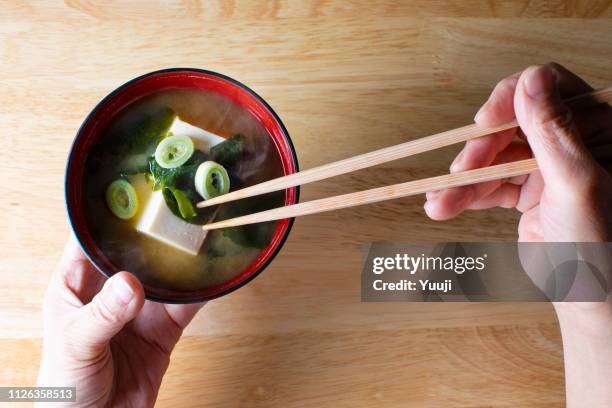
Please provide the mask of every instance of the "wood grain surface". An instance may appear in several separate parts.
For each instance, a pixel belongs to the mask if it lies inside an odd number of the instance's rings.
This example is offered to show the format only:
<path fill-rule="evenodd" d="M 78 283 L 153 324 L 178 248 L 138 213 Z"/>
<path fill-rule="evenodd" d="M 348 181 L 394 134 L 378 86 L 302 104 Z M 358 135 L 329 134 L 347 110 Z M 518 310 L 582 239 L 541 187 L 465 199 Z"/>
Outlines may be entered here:
<path fill-rule="evenodd" d="M 41 298 L 68 231 L 63 194 L 63 174 L 68 148 L 83 118 L 101 98 L 121 83 L 147 71 L 174 66 L 194 66 L 221 72 L 242 81 L 264 97 L 277 111 L 293 138 L 303 169 L 466 124 L 498 80 L 530 64 L 552 61 L 563 63 L 599 88 L 612 83 L 612 2 L 607 0 L 340 1 L 202 1 L 0 0 L 0 177 L 3 186 L 0 207 L 0 385 L 31 385 L 35 380 L 41 344 Z M 476 304 L 360 303 L 360 273 L 364 246 L 371 242 L 515 240 L 517 214 L 509 209 L 468 213 L 445 224 L 428 220 L 422 211 L 423 197 L 410 198 L 299 218 L 283 251 L 263 274 L 241 290 L 207 305 L 196 318 L 177 347 L 160 393 L 158 406 L 257 407 L 555 407 L 564 405 L 562 351 L 556 318 L 549 304 L 492 303 Z M 302 201 L 445 173 L 458 145 L 303 187 Z"/>

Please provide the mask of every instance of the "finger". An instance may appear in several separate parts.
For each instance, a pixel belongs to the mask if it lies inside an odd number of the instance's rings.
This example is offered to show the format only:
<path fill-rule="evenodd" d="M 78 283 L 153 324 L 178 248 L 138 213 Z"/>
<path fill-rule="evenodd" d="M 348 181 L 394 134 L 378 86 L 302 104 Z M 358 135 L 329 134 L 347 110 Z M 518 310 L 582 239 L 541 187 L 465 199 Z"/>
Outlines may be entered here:
<path fill-rule="evenodd" d="M 77 266 L 86 265 L 89 263 L 87 258 L 81 249 L 80 245 L 75 237 L 74 233 L 71 233 L 66 242 L 61 256 L 55 271 L 56 277 L 61 278 L 65 277 L 66 274 Z"/>
<path fill-rule="evenodd" d="M 514 137 L 515 131 L 511 129 L 505 131 L 468 141 L 462 151 L 457 157 L 450 167 L 451 172 L 465 171 L 477 168 L 485 167 L 496 161 L 496 156 L 501 152 L 507 149 Z M 469 206 L 472 201 L 489 194 L 493 190 L 501 183 L 497 182 L 490 182 L 488 183 L 482 183 L 471 186 L 460 187 L 455 189 L 450 193 L 442 192 L 435 194 L 427 195 L 427 200 L 431 201 L 435 199 L 439 204 L 427 204 L 426 213 L 433 215 L 433 219 L 440 220 L 452 218 L 458 215 Z M 510 154 L 508 160 L 512 157 L 522 157 L 523 155 Z M 515 150 L 515 148 L 511 148 L 507 153 Z M 440 208 L 433 208 L 439 205 L 443 207 Z M 501 162 L 506 162 L 503 158 Z"/>
<path fill-rule="evenodd" d="M 540 172 L 536 171 L 529 174 L 521 187 L 521 191 L 519 199 L 516 206 L 517 210 L 524 213 L 530 210 L 539 204 L 544 186 L 544 182 Z"/>
<path fill-rule="evenodd" d="M 539 202 L 540 197 L 543 185 L 539 171 L 528 175 L 518 176 L 503 180 L 497 180 L 487 183 L 482 183 L 473 187 L 482 189 L 474 194 L 472 202 L 468 205 L 467 209 L 486 209 L 495 207 L 510 208 L 516 208 L 523 212 L 531 208 Z M 506 151 L 502 152 L 493 164 L 498 164 L 521 160 L 531 157 L 531 152 L 527 145 L 521 142 L 514 142 Z M 488 188 L 480 187 L 489 184 Z"/>
<path fill-rule="evenodd" d="M 474 192 L 473 188 L 469 187 L 458 187 L 444 190 L 435 200 L 427 200 L 424 205 L 424 209 L 429 218 L 439 221 L 446 220 L 456 217 L 458 215 L 468 206 Z"/>
<path fill-rule="evenodd" d="M 579 110 L 575 112 L 574 119 L 575 125 L 587 146 L 597 146 L 610 143 L 612 134 L 608 133 L 612 130 L 612 108 L 606 104 L 602 104 L 585 110 Z M 581 94 L 591 92 L 594 88 L 581 78 L 558 63 L 551 62 L 545 65 L 551 69 L 560 96 L 564 99 Z M 599 140 L 601 136 L 605 137 L 605 140 Z"/>
<path fill-rule="evenodd" d="M 457 155 L 450 168 L 452 172 L 461 171 L 485 166 L 490 164 L 493 160 L 496 154 L 505 148 L 511 141 L 516 133 L 514 129 L 510 129 L 505 131 L 489 135 L 476 139 L 468 141 L 462 151 Z M 511 121 L 514 117 L 514 106 L 513 102 L 515 89 L 520 73 L 516 73 L 504 79 L 497 84 L 488 99 L 479 110 L 476 115 L 474 120 L 478 124 L 485 127 L 493 127 Z"/>
<path fill-rule="evenodd" d="M 438 221 L 451 219 L 458 216 L 474 202 L 490 194 L 502 184 L 502 180 L 493 180 L 493 181 L 458 187 L 441 191 L 439 195 L 432 199 L 428 199 L 424 206 L 427 215 L 431 218 Z"/>
<path fill-rule="evenodd" d="M 539 227 L 541 225 L 540 220 L 540 208 L 541 207 L 537 206 L 522 215 L 519 222 L 518 231 L 518 240 L 521 242 L 543 242 L 543 234 Z"/>
<path fill-rule="evenodd" d="M 508 129 L 508 130 L 485 136 L 475 139 L 467 141 L 463 149 L 454 160 L 450 167 L 450 172 L 456 172 L 474 169 L 488 166 L 493 162 L 497 154 L 506 148 L 512 141 L 516 133 L 515 129 Z"/>
<path fill-rule="evenodd" d="M 126 272 L 120 272 L 108 279 L 98 294 L 86 305 L 79 310 L 74 324 L 71 328 L 71 338 L 76 339 L 88 350 L 95 350 L 106 345 L 115 334 L 127 323 L 134 318 L 141 309 L 144 303 L 144 291 L 142 286 L 135 276 Z"/>
<path fill-rule="evenodd" d="M 505 181 L 501 180 L 495 180 L 493 181 L 460 187 L 442 191 L 434 197 L 428 199 L 424 207 L 427 214 L 431 218 L 435 220 L 445 220 L 453 218 L 459 215 L 473 203 L 489 195 L 501 185 Z M 500 164 L 525 159 L 531 157 L 531 153 L 527 144 L 523 142 L 510 143 L 508 147 L 498 154 L 492 164 Z M 514 178 L 514 182 L 519 181 Z"/>
<path fill-rule="evenodd" d="M 554 82 L 556 85 L 562 98 L 566 98 L 580 94 L 586 93 L 592 91 L 593 89 L 587 82 L 563 66 L 554 62 L 552 62 L 545 65 L 545 67 L 549 68 L 553 75 Z"/>
<path fill-rule="evenodd" d="M 500 81 L 495 87 L 490 96 L 477 113 L 474 119 L 476 123 L 486 127 L 490 127 L 497 126 L 510 121 L 515 118 L 514 101 L 514 96 L 519 78 L 524 71 L 520 71 Z M 558 87 L 561 95 L 565 98 L 592 91 L 592 87 L 582 79 L 561 65 L 553 62 L 546 65 L 552 72 L 554 80 Z"/>
<path fill-rule="evenodd" d="M 75 235 L 71 232 L 65 244 L 63 253 L 60 259 L 60 264 L 70 263 L 75 262 L 86 261 L 87 258 L 81 249 L 80 245 Z"/>
<path fill-rule="evenodd" d="M 515 116 L 514 107 L 514 95 L 517 83 L 521 73 L 520 72 L 512 75 L 502 80 L 496 85 L 488 99 L 479 110 L 473 120 L 478 124 L 485 127 L 494 127 L 513 120 Z"/>
<path fill-rule="evenodd" d="M 513 208 L 517 205 L 520 195 L 521 187 L 517 185 L 508 183 L 503 183 L 496 188 L 493 192 L 486 196 L 474 201 L 468 205 L 467 209 L 476 210 L 488 209 L 496 207 L 509 208 Z"/>
<path fill-rule="evenodd" d="M 451 172 L 460 171 L 487 166 L 494 160 L 496 154 L 506 148 L 508 144 L 512 141 L 516 133 L 516 129 L 508 129 L 508 130 L 489 135 L 476 139 L 468 141 L 463 149 L 455 159 L 451 165 Z M 510 121 L 515 117 L 513 100 L 516 86 L 520 73 L 517 73 L 500 81 L 495 87 L 487 101 L 480 109 L 476 115 L 474 120 L 478 124 L 485 127 L 493 127 Z"/>
<path fill-rule="evenodd" d="M 514 101 L 517 120 L 521 128 L 526 135 L 547 186 L 561 194 L 572 196 L 583 190 L 586 180 L 592 180 L 597 173 L 594 162 L 590 156 L 582 140 L 572 119 L 571 113 L 562 100 L 559 90 L 555 85 L 555 80 L 553 72 L 549 66 L 536 66 L 526 69 L 519 79 Z"/>
<path fill-rule="evenodd" d="M 426 192 L 426 200 L 432 200 L 436 198 L 441 192 L 441 190 L 432 190 L 434 191 L 430 191 Z"/>
<path fill-rule="evenodd" d="M 71 233 L 66 241 L 64 249 L 57 266 L 52 275 L 51 280 L 45 295 L 45 303 L 49 308 L 53 304 L 64 306 L 80 308 L 86 303 L 98 292 L 102 285 L 104 280 L 102 276 L 89 261 L 81 249 L 76 237 Z"/>
<path fill-rule="evenodd" d="M 529 176 L 528 174 L 524 174 L 526 175 L 521 175 L 512 177 L 506 181 L 509 183 L 517 185 L 523 185 L 526 181 Z"/>

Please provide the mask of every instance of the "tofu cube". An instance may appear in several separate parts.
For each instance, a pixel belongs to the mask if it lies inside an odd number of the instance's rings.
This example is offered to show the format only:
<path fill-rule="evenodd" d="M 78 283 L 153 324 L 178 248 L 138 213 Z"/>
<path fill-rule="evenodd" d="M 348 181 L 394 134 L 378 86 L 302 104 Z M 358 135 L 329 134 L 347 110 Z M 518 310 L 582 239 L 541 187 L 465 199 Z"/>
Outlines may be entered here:
<path fill-rule="evenodd" d="M 225 138 L 212 133 L 183 121 L 177 116 L 176 116 L 169 130 L 174 135 L 184 135 L 190 137 L 194 144 L 195 149 L 200 150 L 208 154 L 212 147 L 226 140 Z"/>
<path fill-rule="evenodd" d="M 151 196 L 136 227 L 137 231 L 166 244 L 193 255 L 197 255 L 206 237 L 207 233 L 198 225 L 190 224 L 174 215 L 168 207 L 165 202 L 161 191 L 154 191 Z"/>
<path fill-rule="evenodd" d="M 166 204 L 161 191 L 155 191 L 150 197 L 136 226 L 137 231 L 168 245 L 193 255 L 197 255 L 208 233 L 198 225 L 190 224 L 174 215 Z M 180 120 L 177 115 L 169 130 L 174 135 L 185 135 L 191 138 L 196 149 L 209 153 L 211 147 L 224 141 L 224 138 Z"/>

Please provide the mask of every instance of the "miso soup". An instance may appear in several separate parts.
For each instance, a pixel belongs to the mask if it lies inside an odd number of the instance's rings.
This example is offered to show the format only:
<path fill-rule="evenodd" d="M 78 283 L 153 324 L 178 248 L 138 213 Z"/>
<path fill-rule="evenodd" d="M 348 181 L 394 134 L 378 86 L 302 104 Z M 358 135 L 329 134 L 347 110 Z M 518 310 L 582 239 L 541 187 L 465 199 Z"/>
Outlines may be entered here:
<path fill-rule="evenodd" d="M 200 225 L 284 205 L 284 192 L 278 192 L 202 209 L 196 208 L 196 203 L 206 198 L 282 176 L 282 166 L 276 146 L 260 123 L 247 112 L 224 96 L 197 90 L 180 89 L 158 92 L 129 105 L 111 123 L 92 150 L 86 165 L 87 218 L 94 238 L 105 255 L 118 269 L 132 272 L 147 285 L 173 290 L 201 290 L 226 282 L 240 273 L 259 256 L 262 250 L 269 245 L 276 223 L 270 222 L 210 231 L 199 246 L 191 241 L 199 236 Z M 189 126 L 199 129 L 204 138 L 190 141 L 171 131 L 180 122 L 179 130 Z M 158 210 L 177 219 L 171 222 L 166 218 L 156 218 Z M 183 241 L 192 246 L 187 250 L 181 247 Z M 168 206 L 160 210 L 152 204 Z"/>

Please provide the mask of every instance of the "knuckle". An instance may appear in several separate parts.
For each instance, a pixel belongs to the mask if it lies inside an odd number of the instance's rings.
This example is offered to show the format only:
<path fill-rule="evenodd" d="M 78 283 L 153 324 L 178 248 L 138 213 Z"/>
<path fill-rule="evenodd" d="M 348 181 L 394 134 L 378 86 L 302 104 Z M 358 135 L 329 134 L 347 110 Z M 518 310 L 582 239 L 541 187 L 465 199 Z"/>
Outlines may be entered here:
<path fill-rule="evenodd" d="M 581 169 L 589 160 L 588 154 L 586 154 L 576 127 L 572 119 L 571 111 L 567 111 L 542 122 L 538 127 L 538 131 L 541 142 L 545 149 L 554 154 L 561 155 L 571 162 L 571 164 Z M 595 178 L 594 182 L 598 182 Z"/>
<path fill-rule="evenodd" d="M 517 80 L 516 76 L 511 76 L 503 79 L 495 86 L 494 93 L 499 94 L 499 93 L 508 94 L 514 94 L 514 90 L 516 86 Z"/>
<path fill-rule="evenodd" d="M 79 356 L 83 349 L 83 340 L 84 334 L 80 328 L 80 326 L 76 324 L 70 324 L 65 329 L 65 334 L 63 337 L 64 341 L 60 344 L 62 355 L 71 356 Z"/>
<path fill-rule="evenodd" d="M 119 318 L 116 313 L 114 313 L 112 308 L 102 297 L 98 297 L 94 302 L 90 308 L 93 318 L 97 321 L 109 324 L 114 324 L 118 322 Z"/>
<path fill-rule="evenodd" d="M 566 108 L 558 110 L 550 109 L 552 110 L 541 117 L 537 118 L 538 125 L 546 131 L 547 136 L 553 136 L 557 137 L 562 134 L 568 134 L 574 131 L 574 126 L 572 114 L 570 110 Z"/>
<path fill-rule="evenodd" d="M 87 343 L 88 332 L 83 330 L 83 325 L 79 319 L 71 319 L 65 323 L 61 329 L 62 330 L 61 341 L 57 344 L 59 348 L 58 353 L 63 356 L 77 357 L 82 356 L 85 350 L 85 346 Z"/>

